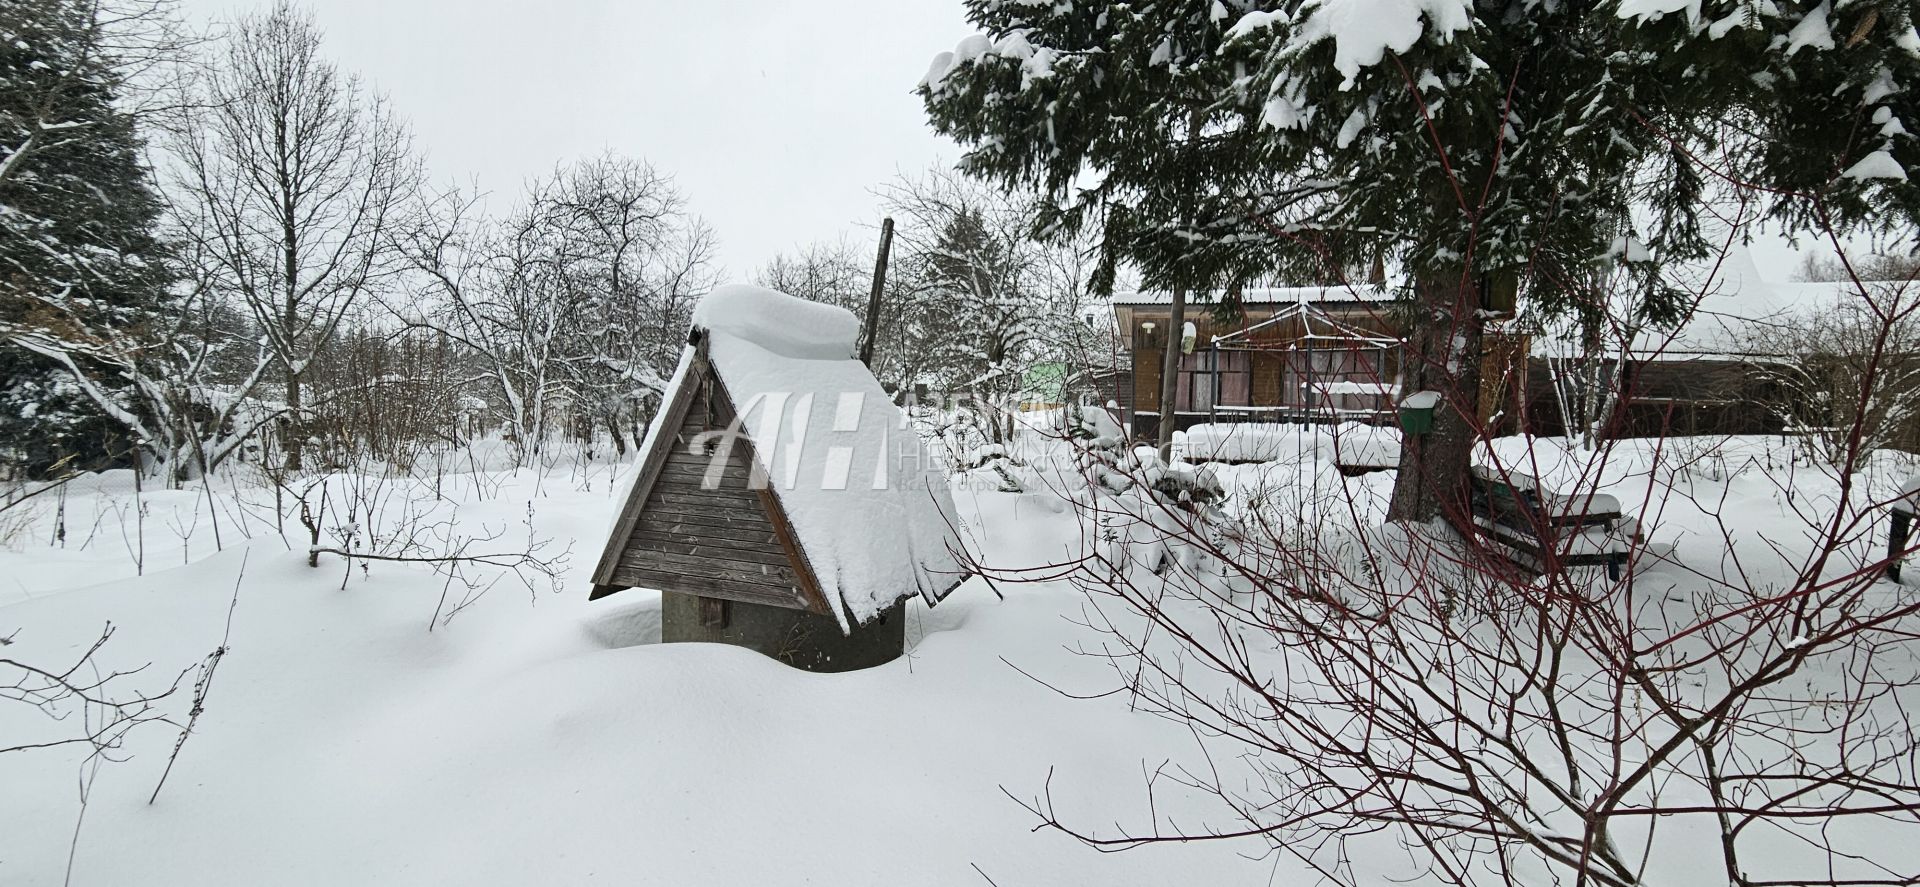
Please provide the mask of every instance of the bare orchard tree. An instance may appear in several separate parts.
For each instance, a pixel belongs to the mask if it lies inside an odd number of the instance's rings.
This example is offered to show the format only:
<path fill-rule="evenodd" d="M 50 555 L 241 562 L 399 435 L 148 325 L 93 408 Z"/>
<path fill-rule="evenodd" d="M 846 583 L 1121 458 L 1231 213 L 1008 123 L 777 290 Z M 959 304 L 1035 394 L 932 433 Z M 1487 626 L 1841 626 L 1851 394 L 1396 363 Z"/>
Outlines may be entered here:
<path fill-rule="evenodd" d="M 194 245 L 215 293 L 245 307 L 266 344 L 284 391 L 286 468 L 301 468 L 308 367 L 350 314 L 392 269 L 386 236 L 402 200 L 417 182 L 417 167 L 406 132 L 380 96 L 370 94 L 356 77 L 342 72 L 321 54 L 321 33 L 309 15 L 283 1 L 268 11 L 243 16 L 192 88 L 197 107 L 172 117 L 167 140 L 173 175 L 172 199 L 178 238 Z"/>
<path fill-rule="evenodd" d="M 607 157 L 561 169 L 553 178 L 534 183 L 524 203 L 501 222 L 488 219 L 476 197 L 456 192 L 435 197 L 394 240 L 419 288 L 393 300 L 392 308 L 408 325 L 437 331 L 465 349 L 484 397 L 495 403 L 522 461 L 538 457 L 547 435 L 569 418 L 583 437 L 605 428 L 619 453 L 636 443 L 680 351 L 696 297 L 711 286 L 712 233 L 686 210 L 684 198 L 665 177 L 643 162 Z"/>
<path fill-rule="evenodd" d="M 562 167 L 531 194 L 530 213 L 541 222 L 575 309 L 565 330 L 565 363 L 577 430 L 590 443 L 597 428 L 606 429 L 619 455 L 637 445 L 682 347 L 696 299 L 712 286 L 715 239 L 710 227 L 687 210 L 687 200 L 668 176 L 642 160 L 608 155 Z"/>
<path fill-rule="evenodd" d="M 864 317 L 868 305 L 873 267 L 873 257 L 870 252 L 863 252 L 844 237 L 839 240 L 814 242 L 777 256 L 762 266 L 754 278 L 758 284 L 796 297 L 841 307 Z"/>
<path fill-rule="evenodd" d="M 873 244 L 861 245 L 844 237 L 838 240 L 813 242 L 777 256 L 762 267 L 754 279 L 759 284 L 793 296 L 844 308 L 866 322 L 878 323 L 872 369 L 884 385 L 909 389 L 916 383 L 933 383 L 927 372 L 931 353 L 913 344 L 923 329 L 916 314 L 915 298 L 924 293 L 916 276 L 918 270 L 910 261 L 892 261 L 881 299 L 878 318 L 868 318 L 875 255 Z M 894 245 L 895 255 L 904 255 L 904 244 Z"/>
<path fill-rule="evenodd" d="M 487 218 L 477 197 L 454 190 L 430 199 L 410 225 L 396 233 L 396 243 L 417 282 L 390 300 L 388 306 L 408 327 L 433 331 L 460 345 L 473 368 L 470 380 L 501 421 L 521 465 L 538 455 L 555 404 L 564 395 L 563 344 L 565 329 L 578 308 L 558 266 L 548 258 L 539 217 L 522 209 L 502 223 Z"/>

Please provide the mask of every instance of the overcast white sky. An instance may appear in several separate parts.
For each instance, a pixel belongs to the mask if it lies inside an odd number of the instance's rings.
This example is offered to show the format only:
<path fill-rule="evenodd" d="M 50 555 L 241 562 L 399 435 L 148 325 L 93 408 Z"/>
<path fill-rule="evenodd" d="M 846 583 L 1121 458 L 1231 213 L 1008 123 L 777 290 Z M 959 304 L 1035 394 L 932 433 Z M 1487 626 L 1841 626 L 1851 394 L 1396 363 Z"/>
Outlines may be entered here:
<path fill-rule="evenodd" d="M 847 234 L 858 244 L 876 238 L 879 213 L 870 189 L 899 172 L 957 159 L 959 150 L 930 132 L 913 89 L 933 56 L 969 33 L 959 0 L 834 0 L 827 2 L 741 0 L 304 0 L 326 33 L 326 53 L 346 70 L 359 72 L 408 118 L 435 177 L 445 182 L 476 180 L 498 200 L 515 200 L 527 178 L 550 171 L 557 162 L 610 151 L 647 160 L 674 176 L 694 208 L 715 227 L 729 279 L 744 279 L 774 254 L 804 242 Z M 270 0 L 186 0 L 186 12 L 204 23 L 270 4 Z"/>
<path fill-rule="evenodd" d="M 773 255 L 810 241 L 848 237 L 857 244 L 872 245 L 880 213 L 870 189 L 895 175 L 958 159 L 960 149 L 929 131 L 914 88 L 934 55 L 971 33 L 958 0 L 304 0 L 326 33 L 326 52 L 346 70 L 359 72 L 408 118 L 435 178 L 445 183 L 476 181 L 504 205 L 517 199 L 527 178 L 549 172 L 557 163 L 610 151 L 650 161 L 675 177 L 696 211 L 716 229 L 727 279 L 746 279 Z M 187 13 L 205 23 L 271 4 L 271 0 L 184 0 Z M 1763 276 L 1778 280 L 1791 275 L 1798 258 L 1770 237 L 1753 251 Z"/>

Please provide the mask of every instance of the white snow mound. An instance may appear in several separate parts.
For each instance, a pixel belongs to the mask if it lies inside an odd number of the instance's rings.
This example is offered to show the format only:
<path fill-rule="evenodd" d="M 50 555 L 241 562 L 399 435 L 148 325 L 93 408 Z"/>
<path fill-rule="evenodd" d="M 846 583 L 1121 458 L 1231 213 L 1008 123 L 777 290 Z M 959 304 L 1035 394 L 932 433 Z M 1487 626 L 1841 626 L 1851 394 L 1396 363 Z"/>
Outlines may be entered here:
<path fill-rule="evenodd" d="M 700 301 L 693 314 L 694 325 L 743 340 L 782 357 L 818 360 L 850 359 L 854 355 L 860 331 L 860 321 L 850 312 L 839 307 L 793 297 L 776 291 L 746 284 L 730 284 L 715 288 Z"/>

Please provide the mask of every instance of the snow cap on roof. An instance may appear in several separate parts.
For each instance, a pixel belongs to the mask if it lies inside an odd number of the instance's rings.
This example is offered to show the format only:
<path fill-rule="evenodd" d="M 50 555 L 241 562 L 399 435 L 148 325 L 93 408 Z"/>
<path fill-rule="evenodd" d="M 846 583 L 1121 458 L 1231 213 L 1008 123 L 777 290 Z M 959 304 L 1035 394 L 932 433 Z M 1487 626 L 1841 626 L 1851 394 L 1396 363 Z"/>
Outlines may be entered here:
<path fill-rule="evenodd" d="M 780 356 L 804 359 L 846 359 L 854 356 L 861 324 L 852 313 L 840 307 L 800 299 L 766 288 L 744 284 L 729 284 L 716 288 L 700 300 L 693 315 L 694 326 L 743 339 Z"/>
<path fill-rule="evenodd" d="M 1767 356 L 1770 339 L 1767 331 L 1791 326 L 1804 312 L 1822 310 L 1843 303 L 1852 288 L 1849 284 L 1771 281 L 1761 272 L 1749 245 L 1735 244 L 1704 260 L 1668 263 L 1661 269 L 1663 282 L 1680 290 L 1691 311 L 1678 328 L 1647 327 L 1638 331 L 1631 347 L 1637 359 L 1680 361 L 1703 359 L 1728 360 Z M 1532 342 L 1535 355 L 1548 357 L 1576 355 L 1583 347 L 1577 334 L 1537 335 Z M 1609 294 L 1609 310 L 1625 315 L 1638 291 L 1621 285 Z M 1618 342 L 1606 345 L 1610 353 L 1618 351 Z"/>
<path fill-rule="evenodd" d="M 1373 302 L 1391 300 L 1396 296 L 1392 287 L 1368 283 L 1351 283 L 1323 286 L 1249 287 L 1242 290 L 1240 298 L 1243 305 L 1280 305 L 1302 303 Z M 1171 292 L 1166 290 L 1143 290 L 1113 293 L 1110 300 L 1114 305 L 1166 305 L 1171 303 Z M 1189 301 L 1195 303 L 1209 303 L 1221 301 L 1226 295 L 1225 289 L 1190 294 Z"/>

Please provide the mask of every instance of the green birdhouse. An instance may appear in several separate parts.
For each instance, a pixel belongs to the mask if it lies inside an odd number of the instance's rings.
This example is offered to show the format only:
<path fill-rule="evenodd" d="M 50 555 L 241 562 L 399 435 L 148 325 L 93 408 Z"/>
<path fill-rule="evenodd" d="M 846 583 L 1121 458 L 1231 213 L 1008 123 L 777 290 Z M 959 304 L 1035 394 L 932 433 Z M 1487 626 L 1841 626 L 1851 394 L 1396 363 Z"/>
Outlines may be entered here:
<path fill-rule="evenodd" d="M 1438 392 L 1428 391 L 1420 391 L 1406 397 L 1398 404 L 1398 415 L 1401 428 L 1406 435 L 1423 435 L 1431 433 L 1433 429 L 1435 413 L 1441 401 L 1441 396 Z"/>

